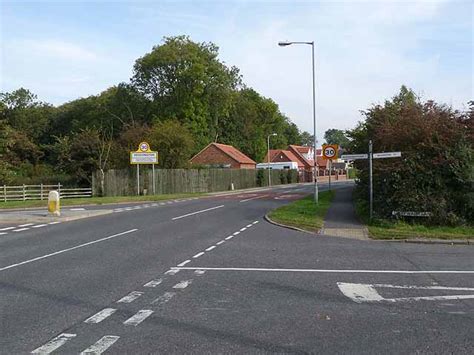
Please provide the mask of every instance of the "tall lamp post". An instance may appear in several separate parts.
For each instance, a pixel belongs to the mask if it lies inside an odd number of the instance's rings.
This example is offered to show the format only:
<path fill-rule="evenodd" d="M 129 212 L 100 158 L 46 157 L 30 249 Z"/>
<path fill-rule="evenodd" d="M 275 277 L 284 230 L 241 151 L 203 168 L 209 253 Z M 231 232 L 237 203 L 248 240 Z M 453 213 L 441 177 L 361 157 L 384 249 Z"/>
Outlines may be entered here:
<path fill-rule="evenodd" d="M 316 112 L 315 107 L 316 109 L 315 102 L 315 62 L 314 45 L 314 41 L 310 42 L 290 42 L 284 41 L 286 42 L 279 42 L 278 45 L 284 47 L 282 46 L 287 46 L 295 44 L 311 45 L 312 49 L 312 90 L 313 112 L 313 118 L 314 132 L 313 130 L 314 138 L 314 199 L 317 204 L 318 202 L 318 195 L 317 172 L 317 164 L 316 147 L 317 143 L 316 134 Z"/>
<path fill-rule="evenodd" d="M 271 186 L 271 180 L 270 163 L 270 137 L 273 136 L 277 136 L 277 133 L 273 133 L 269 135 L 268 134 L 267 141 L 267 154 L 268 160 L 267 158 L 268 164 L 267 163 L 268 176 L 268 186 Z"/>

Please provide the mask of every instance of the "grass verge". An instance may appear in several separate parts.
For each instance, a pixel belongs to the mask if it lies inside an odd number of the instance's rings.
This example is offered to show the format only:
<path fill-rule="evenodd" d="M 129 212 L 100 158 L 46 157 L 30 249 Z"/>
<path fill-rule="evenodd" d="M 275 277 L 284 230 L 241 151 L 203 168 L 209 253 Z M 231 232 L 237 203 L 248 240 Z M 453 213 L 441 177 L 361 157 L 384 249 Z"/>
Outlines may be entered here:
<path fill-rule="evenodd" d="M 194 197 L 206 195 L 202 193 L 189 193 L 187 194 L 170 194 L 158 195 L 136 196 L 99 197 L 81 198 L 61 199 L 61 206 L 88 205 L 97 205 L 132 202 L 147 202 Z M 47 207 L 47 200 L 28 200 L 26 201 L 14 201 L 0 202 L 0 209 L 24 208 Z"/>
<path fill-rule="evenodd" d="M 309 196 L 276 209 L 270 212 L 268 216 L 275 222 L 290 226 L 297 227 L 308 231 L 315 232 L 322 228 L 325 215 L 335 194 L 335 191 L 324 191 L 319 194 L 319 203 L 317 206 L 313 200 L 313 196 Z"/>
<path fill-rule="evenodd" d="M 370 235 L 373 239 L 398 239 L 421 238 L 446 239 L 474 239 L 474 227 L 464 226 L 455 227 L 435 226 L 427 226 L 414 224 L 414 225 L 402 222 L 397 222 L 393 223 L 387 223 L 381 226 L 379 225 L 369 225 L 368 228 Z"/>

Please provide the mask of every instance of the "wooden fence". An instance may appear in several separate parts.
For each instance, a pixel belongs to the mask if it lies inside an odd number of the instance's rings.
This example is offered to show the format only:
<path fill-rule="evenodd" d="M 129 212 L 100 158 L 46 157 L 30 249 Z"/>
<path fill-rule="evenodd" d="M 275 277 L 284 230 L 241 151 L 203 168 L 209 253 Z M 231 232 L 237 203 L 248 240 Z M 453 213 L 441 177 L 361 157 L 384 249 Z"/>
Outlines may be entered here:
<path fill-rule="evenodd" d="M 144 195 L 157 194 L 189 193 L 226 191 L 231 189 L 232 183 L 235 189 L 240 189 L 264 186 L 268 186 L 268 170 L 242 169 L 155 169 L 155 186 L 153 190 L 153 182 L 152 171 L 150 167 L 141 166 L 140 171 L 140 194 Z M 101 193 L 100 172 L 93 173 L 93 181 L 92 186 L 94 195 L 113 196 L 118 196 L 137 195 L 137 177 L 135 169 L 125 169 L 121 170 L 110 170 L 105 173 L 104 184 L 104 191 Z M 296 170 L 271 170 L 271 184 L 275 185 L 298 182 L 298 174 Z"/>

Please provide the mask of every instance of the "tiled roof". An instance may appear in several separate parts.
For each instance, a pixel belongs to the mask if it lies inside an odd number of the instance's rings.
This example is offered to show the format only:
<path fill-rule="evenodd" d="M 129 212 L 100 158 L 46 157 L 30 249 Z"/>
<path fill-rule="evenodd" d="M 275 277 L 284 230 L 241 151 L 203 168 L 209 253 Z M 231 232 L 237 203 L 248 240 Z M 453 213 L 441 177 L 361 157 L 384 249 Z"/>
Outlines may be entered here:
<path fill-rule="evenodd" d="M 298 167 L 304 167 L 304 164 L 300 158 L 299 158 L 294 154 L 291 151 L 287 150 L 278 149 L 276 150 L 270 150 L 270 161 L 273 162 L 276 157 L 280 155 L 284 155 L 287 160 L 286 161 L 296 162 L 298 165 Z M 268 154 L 267 154 L 264 160 L 264 162 L 268 162 Z"/>
<path fill-rule="evenodd" d="M 307 148 L 309 147 L 305 147 L 293 145 L 289 145 L 290 152 L 291 150 L 299 160 L 301 160 L 306 167 L 313 167 L 314 165 L 314 160 L 309 160 L 304 157 L 302 152 L 299 151 L 299 149 L 303 148 Z"/>
<path fill-rule="evenodd" d="M 233 159 L 239 163 L 244 164 L 256 164 L 256 162 L 231 145 L 227 145 L 218 143 L 211 143 L 211 145 L 213 145 L 225 153 Z"/>

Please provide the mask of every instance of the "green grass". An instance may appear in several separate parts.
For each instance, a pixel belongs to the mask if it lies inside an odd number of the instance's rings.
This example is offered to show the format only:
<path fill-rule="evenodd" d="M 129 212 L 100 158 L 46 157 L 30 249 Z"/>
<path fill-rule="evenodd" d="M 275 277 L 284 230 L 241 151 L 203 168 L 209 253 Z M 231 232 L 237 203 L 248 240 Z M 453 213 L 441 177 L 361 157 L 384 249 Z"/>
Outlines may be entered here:
<path fill-rule="evenodd" d="M 377 225 L 377 223 L 368 226 L 370 236 L 375 239 L 398 239 L 421 238 L 448 239 L 474 239 L 474 227 L 466 226 L 451 227 L 443 226 L 427 226 L 416 224 L 412 225 L 404 222 L 395 222 L 393 223 L 386 223 Z"/>
<path fill-rule="evenodd" d="M 196 197 L 204 195 L 203 193 L 189 193 L 185 194 L 170 194 L 158 195 L 136 196 L 101 197 L 81 198 L 61 199 L 61 206 L 88 205 L 97 205 L 132 202 L 144 202 L 166 200 L 192 197 Z M 0 209 L 21 208 L 43 207 L 47 207 L 47 200 L 29 200 L 25 201 L 14 201 L 0 202 Z"/>
<path fill-rule="evenodd" d="M 319 194 L 319 203 L 317 206 L 315 203 L 312 195 L 276 209 L 269 213 L 269 217 L 274 221 L 285 225 L 297 227 L 309 231 L 314 232 L 322 228 L 325 215 L 335 194 L 335 191 L 324 191 Z"/>

